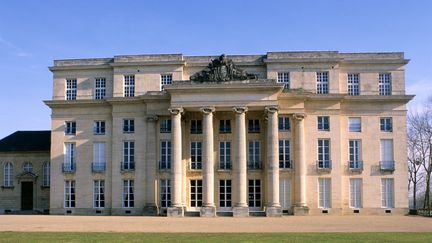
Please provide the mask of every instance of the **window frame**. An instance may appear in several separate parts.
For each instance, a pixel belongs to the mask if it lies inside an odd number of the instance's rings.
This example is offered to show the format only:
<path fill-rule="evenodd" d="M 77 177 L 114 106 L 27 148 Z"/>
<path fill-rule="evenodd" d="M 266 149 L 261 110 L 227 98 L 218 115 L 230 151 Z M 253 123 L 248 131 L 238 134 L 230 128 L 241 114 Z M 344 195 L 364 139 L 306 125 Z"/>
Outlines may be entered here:
<path fill-rule="evenodd" d="M 348 131 L 351 132 L 362 132 L 362 121 L 361 117 L 349 117 L 348 120 Z"/>
<path fill-rule="evenodd" d="M 330 116 L 317 116 L 317 130 L 320 131 L 330 131 Z"/>
<path fill-rule="evenodd" d="M 106 78 L 104 77 L 97 77 L 95 78 L 94 87 L 94 99 L 97 100 L 101 100 L 106 98 Z"/>
<path fill-rule="evenodd" d="M 360 74 L 358 73 L 348 73 L 347 76 L 347 91 L 348 95 L 352 96 L 356 96 L 360 95 Z"/>
<path fill-rule="evenodd" d="M 278 72 L 277 75 L 277 83 L 283 83 L 284 85 L 284 89 L 290 89 L 290 72 Z"/>
<path fill-rule="evenodd" d="M 105 181 L 103 180 L 94 180 L 93 187 L 93 208 L 105 208 Z"/>
<path fill-rule="evenodd" d="M 161 74 L 160 77 L 160 90 L 162 91 L 166 90 L 164 88 L 164 86 L 172 84 L 173 78 L 173 74 L 171 73 L 167 73 L 169 74 Z"/>
<path fill-rule="evenodd" d="M 75 208 L 76 206 L 76 184 L 75 180 L 65 180 L 64 189 L 64 208 Z"/>
<path fill-rule="evenodd" d="M 288 139 L 281 139 L 278 141 L 279 147 L 279 152 L 278 150 L 279 160 L 279 168 L 282 169 L 292 169 L 291 155 L 290 146 L 290 140 Z"/>
<path fill-rule="evenodd" d="M 13 166 L 12 162 L 5 162 L 4 166 L 3 167 L 3 173 L 4 171 L 3 178 L 3 187 L 4 187 L 8 188 L 13 187 L 14 183 L 13 182 Z"/>
<path fill-rule="evenodd" d="M 161 140 L 160 143 L 160 163 L 159 168 L 162 169 L 170 169 L 171 167 L 171 150 L 172 152 L 171 141 L 169 140 Z"/>
<path fill-rule="evenodd" d="M 329 72 L 327 71 L 323 71 L 319 72 L 316 72 L 316 94 L 329 94 Z"/>
<path fill-rule="evenodd" d="M 392 117 L 381 117 L 380 120 L 380 131 L 383 132 L 393 132 L 393 121 Z"/>
<path fill-rule="evenodd" d="M 261 156 L 261 141 L 259 140 L 249 140 L 248 143 L 248 162 L 247 160 L 248 168 L 251 169 L 261 169 L 262 165 Z"/>
<path fill-rule="evenodd" d="M 350 195 L 349 204 L 350 208 L 354 208 L 359 209 L 357 208 L 362 208 L 363 203 L 362 202 L 362 198 L 363 198 L 362 194 L 363 186 L 363 182 L 361 178 L 350 178 Z"/>
<path fill-rule="evenodd" d="M 191 141 L 190 146 L 191 146 L 190 153 L 191 155 L 190 170 L 202 170 L 202 141 Z"/>
<path fill-rule="evenodd" d="M 231 168 L 231 141 L 227 141 L 226 140 L 222 141 L 219 141 L 219 169 L 224 170 L 230 170 Z"/>
<path fill-rule="evenodd" d="M 203 130 L 203 127 L 202 120 L 198 119 L 192 119 L 191 122 L 190 129 L 190 133 L 193 134 L 202 134 Z"/>
<path fill-rule="evenodd" d="M 393 208 L 395 207 L 395 203 L 394 184 L 394 178 L 381 178 L 381 207 L 384 208 Z"/>
<path fill-rule="evenodd" d="M 122 181 L 123 182 L 122 197 L 122 208 L 134 208 L 134 180 L 132 179 L 127 179 Z"/>
<path fill-rule="evenodd" d="M 219 132 L 220 134 L 231 133 L 231 120 L 227 119 L 223 120 L 220 120 L 219 123 Z"/>
<path fill-rule="evenodd" d="M 170 183 L 172 181 L 169 179 L 161 179 L 160 182 L 160 204 L 161 208 L 166 208 L 171 207 L 171 187 Z"/>
<path fill-rule="evenodd" d="M 169 118 L 165 118 L 160 120 L 160 133 L 171 133 L 172 131 L 172 120 Z"/>
<path fill-rule="evenodd" d="M 71 78 L 70 79 L 66 79 L 65 84 L 65 100 L 76 100 L 77 96 L 77 79 Z"/>
<path fill-rule="evenodd" d="M 124 75 L 123 78 L 123 97 L 134 97 L 135 95 L 135 76 L 134 74 L 130 74 L 128 75 Z"/>
<path fill-rule="evenodd" d="M 76 121 L 65 121 L 64 126 L 64 134 L 67 135 L 73 136 L 76 135 Z"/>
<path fill-rule="evenodd" d="M 379 95 L 382 96 L 387 96 L 392 95 L 392 77 L 391 73 L 379 73 Z"/>
<path fill-rule="evenodd" d="M 322 208 L 324 209 L 331 208 L 332 206 L 332 187 L 331 178 L 318 178 L 318 208 Z"/>
<path fill-rule="evenodd" d="M 106 131 L 106 121 L 104 120 L 95 120 L 94 123 L 93 130 L 93 134 L 96 135 L 105 135 Z"/>
<path fill-rule="evenodd" d="M 260 133 L 260 119 L 248 119 L 248 133 Z"/>
<path fill-rule="evenodd" d="M 135 123 L 133 118 L 127 118 L 123 119 L 123 133 L 128 134 L 134 133 L 135 131 Z"/>
<path fill-rule="evenodd" d="M 290 131 L 291 129 L 290 119 L 289 116 L 283 115 L 279 115 L 278 118 L 278 131 L 281 132 Z"/>
<path fill-rule="evenodd" d="M 42 178 L 43 178 L 42 182 L 42 186 L 45 187 L 50 187 L 50 162 L 44 162 L 42 168 Z"/>

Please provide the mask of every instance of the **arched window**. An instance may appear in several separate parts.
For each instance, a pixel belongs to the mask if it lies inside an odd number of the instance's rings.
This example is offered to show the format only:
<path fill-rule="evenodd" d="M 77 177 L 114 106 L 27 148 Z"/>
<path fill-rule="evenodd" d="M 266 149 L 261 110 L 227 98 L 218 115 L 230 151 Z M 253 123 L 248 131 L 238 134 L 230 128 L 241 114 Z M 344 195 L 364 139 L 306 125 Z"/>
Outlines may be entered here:
<path fill-rule="evenodd" d="M 26 162 L 23 164 L 23 168 L 24 172 L 31 172 L 33 171 L 33 167 L 32 163 L 28 162 Z"/>
<path fill-rule="evenodd" d="M 11 162 L 6 162 L 4 166 L 4 187 L 12 187 L 13 185 L 13 166 Z"/>
<path fill-rule="evenodd" d="M 43 185 L 41 186 L 48 187 L 50 186 L 50 164 L 49 162 L 45 162 L 43 165 Z"/>

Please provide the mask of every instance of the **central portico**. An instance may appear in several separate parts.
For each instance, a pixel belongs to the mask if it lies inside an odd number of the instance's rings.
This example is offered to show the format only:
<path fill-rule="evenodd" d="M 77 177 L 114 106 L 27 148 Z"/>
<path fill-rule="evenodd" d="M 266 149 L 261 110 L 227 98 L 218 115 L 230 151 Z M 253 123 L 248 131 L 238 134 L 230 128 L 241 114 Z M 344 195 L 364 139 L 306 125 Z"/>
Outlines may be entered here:
<path fill-rule="evenodd" d="M 250 209 L 260 211 L 265 210 L 267 216 L 282 216 L 282 210 L 279 198 L 279 187 L 278 116 L 278 96 L 283 90 L 283 85 L 271 80 L 236 80 L 223 82 L 206 82 L 202 83 L 194 81 L 175 83 L 164 88 L 170 94 L 171 104 L 170 110 L 172 123 L 172 164 L 171 179 L 173 183 L 172 188 L 172 207 L 168 208 L 167 216 L 184 216 L 184 210 L 196 210 L 196 208 L 189 207 L 191 198 L 182 201 L 191 189 L 189 180 L 197 178 L 202 179 L 202 204 L 200 208 L 200 215 L 206 217 L 215 217 L 218 209 L 215 199 L 215 172 L 220 177 L 232 179 L 232 212 L 234 217 L 248 216 Z M 221 130 L 214 126 L 214 117 L 232 117 L 234 125 L 231 137 L 233 146 L 232 157 L 232 170 L 221 171 L 215 164 L 217 153 L 217 149 L 214 145 L 219 142 L 219 136 L 230 136 L 223 134 L 213 135 Z M 198 135 L 190 134 L 186 124 L 191 119 L 202 119 L 202 172 L 190 171 L 187 145 Z M 250 165 L 253 161 L 248 161 L 248 152 L 247 142 L 248 137 L 261 141 L 262 145 L 261 161 L 254 167 Z M 249 178 L 255 181 L 259 180 L 260 194 L 266 201 L 253 205 L 248 205 L 248 190 L 254 190 L 248 182 Z M 246 117 L 249 112 L 254 119 L 264 121 L 261 130 L 248 135 Z M 297 124 L 302 124 L 302 119 L 297 119 Z M 296 118 L 300 118 L 302 114 L 296 114 Z M 298 205 L 305 207 L 305 203 Z M 304 167 L 299 165 L 300 170 Z"/>

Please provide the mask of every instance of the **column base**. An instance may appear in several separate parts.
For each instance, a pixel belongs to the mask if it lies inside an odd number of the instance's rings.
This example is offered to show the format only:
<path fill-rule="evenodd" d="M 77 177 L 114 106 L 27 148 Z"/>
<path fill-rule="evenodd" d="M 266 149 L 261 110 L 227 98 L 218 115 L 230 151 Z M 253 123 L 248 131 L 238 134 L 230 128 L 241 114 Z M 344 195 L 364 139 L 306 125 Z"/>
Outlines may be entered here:
<path fill-rule="evenodd" d="M 282 215 L 282 208 L 280 207 L 267 207 L 266 210 L 266 216 L 269 217 L 281 217 Z"/>
<path fill-rule="evenodd" d="M 293 209 L 293 214 L 297 216 L 297 215 L 300 216 L 305 216 L 309 214 L 309 208 L 306 206 L 294 206 Z"/>
<path fill-rule="evenodd" d="M 146 205 L 145 207 L 144 205 L 143 214 L 145 216 L 155 216 L 159 214 L 159 211 L 157 206 L 155 205 Z"/>
<path fill-rule="evenodd" d="M 205 207 L 201 207 L 200 212 L 200 217 L 216 217 L 216 207 L 212 206 L 207 206 Z"/>
<path fill-rule="evenodd" d="M 249 215 L 249 208 L 247 207 L 233 207 L 233 217 L 248 217 Z"/>
<path fill-rule="evenodd" d="M 167 210 L 167 217 L 184 217 L 184 208 L 182 207 L 169 207 Z"/>

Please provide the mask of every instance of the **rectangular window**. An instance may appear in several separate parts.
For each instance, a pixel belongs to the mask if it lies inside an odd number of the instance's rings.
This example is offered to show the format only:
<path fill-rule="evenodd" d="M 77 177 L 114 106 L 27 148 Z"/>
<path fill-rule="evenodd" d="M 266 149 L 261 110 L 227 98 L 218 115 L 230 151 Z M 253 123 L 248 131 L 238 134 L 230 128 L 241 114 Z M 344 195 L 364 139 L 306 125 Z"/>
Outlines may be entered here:
<path fill-rule="evenodd" d="M 360 79 L 359 76 L 361 76 L 357 73 L 358 74 L 348 74 L 347 82 L 348 90 L 348 95 L 354 96 L 358 96 L 360 94 L 360 90 L 359 83 Z"/>
<path fill-rule="evenodd" d="M 352 169 L 360 169 L 361 167 L 361 141 L 359 140 L 349 140 L 349 168 Z"/>
<path fill-rule="evenodd" d="M 380 73 L 379 76 L 379 95 L 384 95 L 382 96 L 391 95 L 392 90 L 391 86 L 392 86 L 391 78 L 391 74 L 389 73 Z"/>
<path fill-rule="evenodd" d="M 134 133 L 134 119 L 124 119 L 123 122 L 123 133 Z"/>
<path fill-rule="evenodd" d="M 256 210 L 260 208 L 261 206 L 261 181 L 258 179 L 254 179 L 252 180 L 248 180 L 248 204 L 249 202 L 248 206 L 253 209 L 251 210 Z"/>
<path fill-rule="evenodd" d="M 104 208 L 105 206 L 105 185 L 104 180 L 95 180 L 94 183 L 94 196 L 93 194 L 94 201 L 94 205 L 93 203 L 94 208 Z"/>
<path fill-rule="evenodd" d="M 320 131 L 330 131 L 330 125 L 329 118 L 330 120 L 329 116 L 318 116 L 317 119 L 317 126 L 318 124 L 317 129 Z"/>
<path fill-rule="evenodd" d="M 171 133 L 172 126 L 172 122 L 171 119 L 162 119 L 160 122 L 160 133 Z"/>
<path fill-rule="evenodd" d="M 231 124 L 230 120 L 220 120 L 219 127 L 219 133 L 231 133 Z"/>
<path fill-rule="evenodd" d="M 202 205 L 202 180 L 190 180 L 190 207 L 193 208 L 201 207 Z"/>
<path fill-rule="evenodd" d="M 289 131 L 290 129 L 290 120 L 288 116 L 279 116 L 278 119 L 278 127 L 279 131 Z"/>
<path fill-rule="evenodd" d="M 132 170 L 135 168 L 134 157 L 134 149 L 135 145 L 134 141 L 124 141 L 123 144 L 123 155 L 122 170 Z"/>
<path fill-rule="evenodd" d="M 135 95 L 135 75 L 125 75 L 124 78 L 124 97 L 134 97 Z"/>
<path fill-rule="evenodd" d="M 350 207 L 353 208 L 362 208 L 362 179 L 357 178 L 353 178 L 351 179 L 350 180 Z"/>
<path fill-rule="evenodd" d="M 76 148 L 76 144 L 74 143 L 65 143 L 65 152 L 64 163 L 63 167 L 64 171 L 74 171 L 75 166 Z"/>
<path fill-rule="evenodd" d="M 4 182 L 3 186 L 6 187 L 13 187 L 13 166 L 11 162 L 6 162 L 4 165 L 4 173 L 3 177 L 4 181 L 2 182 Z"/>
<path fill-rule="evenodd" d="M 319 208 L 331 208 L 331 179 L 329 178 L 320 178 L 318 179 L 319 183 Z"/>
<path fill-rule="evenodd" d="M 99 100 L 100 99 L 104 99 L 106 95 L 106 79 L 104 78 L 96 78 L 95 81 L 95 99 Z"/>
<path fill-rule="evenodd" d="M 76 122 L 74 121 L 66 121 L 65 124 L 65 131 L 64 129 L 65 135 L 75 135 L 76 133 Z"/>
<path fill-rule="evenodd" d="M 124 208 L 133 208 L 134 206 L 134 180 L 123 180 L 123 204 L 122 204 Z"/>
<path fill-rule="evenodd" d="M 105 133 L 106 128 L 105 125 L 105 121 L 94 121 L 94 135 L 104 135 Z"/>
<path fill-rule="evenodd" d="M 251 133 L 259 133 L 260 131 L 260 120 L 256 119 L 249 119 L 248 122 L 248 132 Z"/>
<path fill-rule="evenodd" d="M 318 168 L 329 169 L 331 168 L 330 153 L 330 140 L 328 139 L 318 139 Z"/>
<path fill-rule="evenodd" d="M 361 118 L 359 117 L 350 117 L 349 116 L 348 121 L 349 132 L 361 132 Z"/>
<path fill-rule="evenodd" d="M 382 207 L 385 208 L 394 208 L 394 179 L 390 178 L 383 178 L 381 181 L 381 187 L 382 203 Z"/>
<path fill-rule="evenodd" d="M 202 169 L 202 142 L 198 141 L 192 141 L 191 144 L 191 169 L 194 170 L 198 170 Z"/>
<path fill-rule="evenodd" d="M 191 134 L 202 134 L 202 120 L 191 120 Z"/>
<path fill-rule="evenodd" d="M 317 79 L 317 94 L 328 94 L 329 92 L 328 88 L 329 84 L 329 73 L 327 72 L 318 72 L 316 73 Z"/>
<path fill-rule="evenodd" d="M 383 117 L 385 118 L 380 118 L 380 131 L 385 132 L 392 132 L 392 118 L 390 117 Z"/>
<path fill-rule="evenodd" d="M 230 170 L 231 168 L 231 142 L 229 141 L 220 141 L 219 146 L 219 169 L 224 170 Z"/>
<path fill-rule="evenodd" d="M 284 89 L 289 89 L 290 87 L 290 85 L 289 72 L 278 72 L 278 76 L 277 81 L 279 83 L 283 83 L 284 85 Z"/>
<path fill-rule="evenodd" d="M 170 169 L 171 167 L 171 141 L 163 140 L 161 142 L 161 148 L 160 153 L 161 151 L 160 158 L 161 158 L 160 165 L 160 169 Z"/>
<path fill-rule="evenodd" d="M 67 79 L 66 82 L 66 100 L 76 100 L 77 90 L 77 80 L 75 79 Z"/>
<path fill-rule="evenodd" d="M 161 208 L 167 208 L 171 206 L 171 191 L 170 180 L 168 179 L 163 179 L 159 182 L 161 182 L 160 187 L 160 192 Z"/>
<path fill-rule="evenodd" d="M 65 181 L 64 194 L 64 207 L 67 208 L 74 208 L 75 206 L 75 194 L 76 196 L 75 187 L 75 181 L 73 180 L 67 180 Z"/>
<path fill-rule="evenodd" d="M 279 140 L 279 168 L 290 169 L 292 168 L 292 166 L 290 158 L 290 141 L 285 139 L 283 140 Z"/>
<path fill-rule="evenodd" d="M 164 86 L 167 85 L 172 84 L 172 74 L 162 74 L 161 77 L 161 82 L 160 84 L 161 90 L 164 90 Z"/>
<path fill-rule="evenodd" d="M 93 144 L 93 163 L 92 165 L 93 171 L 104 171 L 106 167 L 105 148 L 105 143 L 101 142 L 97 142 Z"/>
<path fill-rule="evenodd" d="M 45 187 L 49 187 L 50 185 L 50 164 L 49 162 L 45 162 L 43 165 L 43 181 L 42 186 Z"/>
<path fill-rule="evenodd" d="M 250 140 L 248 146 L 248 168 L 251 169 L 261 169 L 261 162 L 260 145 L 260 141 L 256 140 Z"/>
<path fill-rule="evenodd" d="M 219 207 L 224 208 L 229 208 L 232 206 L 231 195 L 231 180 L 219 180 Z"/>

